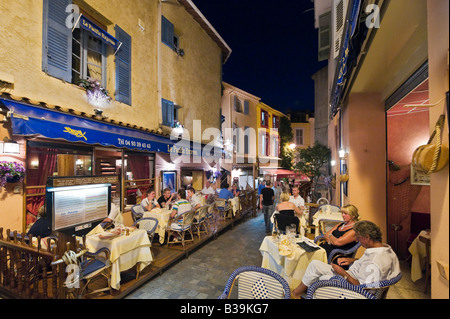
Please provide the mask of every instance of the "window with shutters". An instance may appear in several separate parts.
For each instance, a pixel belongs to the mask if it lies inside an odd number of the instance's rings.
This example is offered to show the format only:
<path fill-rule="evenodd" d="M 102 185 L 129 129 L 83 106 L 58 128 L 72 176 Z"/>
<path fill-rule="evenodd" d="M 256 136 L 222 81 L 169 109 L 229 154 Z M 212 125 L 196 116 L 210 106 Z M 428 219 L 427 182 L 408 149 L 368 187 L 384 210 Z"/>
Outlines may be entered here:
<path fill-rule="evenodd" d="M 322 61 L 328 59 L 330 55 L 331 31 L 331 11 L 323 14 L 319 16 L 319 48 L 318 61 Z"/>
<path fill-rule="evenodd" d="M 304 129 L 296 129 L 295 132 L 295 144 L 298 146 L 303 146 L 304 144 Z"/>
<path fill-rule="evenodd" d="M 173 102 L 165 99 L 162 99 L 162 112 L 163 122 L 162 124 L 169 127 L 173 127 L 175 118 L 174 117 L 175 111 L 175 107 Z"/>
<path fill-rule="evenodd" d="M 65 25 L 69 14 L 66 10 L 73 0 L 43 0 L 43 40 L 42 70 L 49 75 L 70 83 L 78 84 L 81 79 L 93 78 L 99 81 L 102 86 L 106 86 L 107 62 L 108 55 L 114 52 L 106 43 L 86 30 L 79 27 L 72 28 Z M 116 52 L 116 78 L 115 97 L 117 101 L 131 105 L 131 37 L 116 25 L 116 39 L 121 43 L 120 47 Z M 104 31 L 107 27 L 99 23 L 80 8 L 80 13 L 93 22 Z"/>
<path fill-rule="evenodd" d="M 180 47 L 180 39 L 178 35 L 175 32 L 174 24 L 168 20 L 168 19 L 163 16 L 162 15 L 161 28 L 161 41 L 175 51 L 177 51 Z"/>
<path fill-rule="evenodd" d="M 269 119 L 270 121 L 269 113 L 265 111 L 261 110 L 261 127 L 269 128 Z"/>
<path fill-rule="evenodd" d="M 77 27 L 72 34 L 72 76 L 71 83 L 78 84 L 82 78 L 83 79 L 93 78 L 97 80 L 101 83 L 101 86 L 105 86 L 106 80 L 106 63 L 107 59 L 106 54 L 106 44 L 98 38 L 92 36 L 87 30 L 83 30 Z"/>

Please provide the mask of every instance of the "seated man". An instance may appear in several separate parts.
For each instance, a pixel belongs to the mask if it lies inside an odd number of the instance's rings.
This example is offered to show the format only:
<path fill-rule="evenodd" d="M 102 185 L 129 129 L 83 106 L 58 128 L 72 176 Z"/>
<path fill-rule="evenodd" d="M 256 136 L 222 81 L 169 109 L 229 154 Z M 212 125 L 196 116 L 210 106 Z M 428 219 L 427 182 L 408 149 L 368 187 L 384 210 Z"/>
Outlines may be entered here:
<path fill-rule="evenodd" d="M 159 203 L 155 200 L 156 193 L 153 188 L 149 188 L 146 193 L 147 197 L 142 200 L 140 204 L 144 210 L 145 211 L 151 211 L 154 207 L 160 208 L 160 207 Z"/>
<path fill-rule="evenodd" d="M 196 209 L 200 207 L 201 207 L 201 200 L 202 200 L 200 195 L 195 193 L 195 189 L 193 187 L 189 187 L 187 190 L 187 198 L 190 202 L 192 206 L 192 209 Z"/>
<path fill-rule="evenodd" d="M 319 280 L 326 280 L 337 275 L 341 276 L 351 284 L 356 285 L 392 279 L 401 273 L 400 266 L 397 256 L 390 246 L 382 243 L 382 235 L 379 227 L 370 221 L 360 221 L 355 224 L 353 228 L 356 233 L 357 239 L 366 250 L 363 256 L 358 260 L 350 258 L 338 258 L 338 264 L 328 264 L 315 260 L 310 263 L 307 268 L 300 284 L 297 288 L 292 291 L 292 298 L 298 298 L 307 291 L 308 287 L 313 283 Z M 347 272 L 340 266 L 352 264 Z"/>
<path fill-rule="evenodd" d="M 191 203 L 187 200 L 186 199 L 186 193 L 184 189 L 180 189 L 178 192 L 178 199 L 173 205 L 173 209 L 170 218 L 174 220 L 170 227 L 173 229 L 180 229 L 179 223 L 180 224 L 181 223 L 183 219 L 182 219 L 181 215 L 186 212 L 192 210 L 192 208 Z"/>
<path fill-rule="evenodd" d="M 100 224 L 103 229 L 108 229 L 114 226 L 114 222 L 116 222 L 119 224 L 123 224 L 123 217 L 120 210 L 118 206 L 111 202 L 111 207 L 110 212 L 107 218 L 104 219 Z"/>
<path fill-rule="evenodd" d="M 166 206 L 166 205 L 170 204 L 172 200 L 176 193 L 172 193 L 171 195 L 171 191 L 169 188 L 165 188 L 162 195 L 157 201 L 159 205 L 161 208 L 165 208 Z"/>
<path fill-rule="evenodd" d="M 45 205 L 43 205 L 39 208 L 38 212 L 37 219 L 33 225 L 31 227 L 27 234 L 28 235 L 32 234 L 35 237 L 39 237 L 44 238 L 50 236 L 52 232 L 52 226 L 50 220 L 46 218 L 46 214 Z"/>
<path fill-rule="evenodd" d="M 224 188 L 221 189 L 219 193 L 219 198 L 222 199 L 229 200 L 227 199 L 232 199 L 234 197 L 232 192 L 228 189 L 230 184 L 226 183 L 224 185 Z"/>
<path fill-rule="evenodd" d="M 214 189 L 211 185 L 210 181 L 207 180 L 206 183 L 205 187 L 202 189 L 201 193 L 204 195 L 213 195 L 215 194 L 215 190 Z"/>

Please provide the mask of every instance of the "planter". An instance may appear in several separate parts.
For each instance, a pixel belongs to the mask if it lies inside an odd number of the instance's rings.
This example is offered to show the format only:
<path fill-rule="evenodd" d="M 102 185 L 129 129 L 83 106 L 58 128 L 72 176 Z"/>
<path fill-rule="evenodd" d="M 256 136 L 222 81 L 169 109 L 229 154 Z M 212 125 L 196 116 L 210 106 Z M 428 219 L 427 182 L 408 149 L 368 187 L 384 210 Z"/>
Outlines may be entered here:
<path fill-rule="evenodd" d="M 20 181 L 20 176 L 10 176 L 12 177 L 7 177 L 6 180 L 7 183 L 16 183 Z"/>

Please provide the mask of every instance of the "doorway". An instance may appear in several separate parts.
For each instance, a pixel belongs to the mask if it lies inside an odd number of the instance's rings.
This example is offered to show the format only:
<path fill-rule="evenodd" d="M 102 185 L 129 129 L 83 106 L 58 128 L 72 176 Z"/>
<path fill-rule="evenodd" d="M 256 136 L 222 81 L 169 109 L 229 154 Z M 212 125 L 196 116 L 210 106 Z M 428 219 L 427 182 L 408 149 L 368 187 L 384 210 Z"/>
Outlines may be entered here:
<path fill-rule="evenodd" d="M 430 187 L 425 178 L 420 180 L 416 178 L 414 172 L 411 168 L 411 161 L 414 150 L 419 146 L 427 143 L 430 136 L 429 127 L 429 115 L 428 108 L 418 106 L 412 107 L 410 106 L 429 104 L 428 78 L 420 82 L 417 77 L 415 86 L 411 88 L 411 82 L 409 91 L 405 90 L 405 86 L 401 88 L 403 95 L 386 110 L 387 143 L 387 210 L 388 244 L 392 246 L 400 259 L 409 259 L 408 247 L 419 233 L 422 230 L 430 228 Z"/>

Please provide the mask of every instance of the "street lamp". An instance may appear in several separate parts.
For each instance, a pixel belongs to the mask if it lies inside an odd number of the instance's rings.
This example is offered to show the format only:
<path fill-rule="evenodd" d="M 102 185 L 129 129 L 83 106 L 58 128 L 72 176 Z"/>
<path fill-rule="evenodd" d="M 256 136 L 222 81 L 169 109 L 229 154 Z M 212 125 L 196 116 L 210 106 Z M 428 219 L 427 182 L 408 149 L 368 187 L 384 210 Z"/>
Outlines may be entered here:
<path fill-rule="evenodd" d="M 289 145 L 290 149 L 293 150 L 296 148 L 296 144 L 293 143 Z"/>

